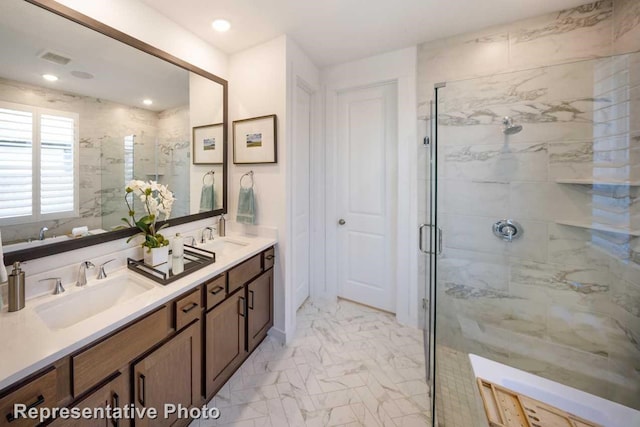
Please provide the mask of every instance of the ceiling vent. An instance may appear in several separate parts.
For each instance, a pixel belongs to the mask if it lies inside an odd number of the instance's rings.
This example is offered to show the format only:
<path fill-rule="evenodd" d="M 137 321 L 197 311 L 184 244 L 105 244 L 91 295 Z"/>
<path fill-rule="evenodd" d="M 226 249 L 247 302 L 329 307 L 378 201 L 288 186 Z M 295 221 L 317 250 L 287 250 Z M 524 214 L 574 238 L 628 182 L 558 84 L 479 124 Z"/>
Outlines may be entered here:
<path fill-rule="evenodd" d="M 50 51 L 46 51 L 40 55 L 38 56 L 42 59 L 56 64 L 63 65 L 67 65 L 71 60 L 71 59 L 61 55 L 54 53 Z"/>

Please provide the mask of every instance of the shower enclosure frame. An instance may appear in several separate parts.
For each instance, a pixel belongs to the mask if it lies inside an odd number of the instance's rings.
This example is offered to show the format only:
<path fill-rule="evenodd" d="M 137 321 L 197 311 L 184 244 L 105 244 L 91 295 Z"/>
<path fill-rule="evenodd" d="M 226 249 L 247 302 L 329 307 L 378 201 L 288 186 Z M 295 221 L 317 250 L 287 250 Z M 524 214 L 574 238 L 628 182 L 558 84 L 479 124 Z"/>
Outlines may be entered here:
<path fill-rule="evenodd" d="M 429 171 L 429 181 L 427 202 L 428 224 L 420 224 L 420 251 L 428 256 L 427 267 L 427 275 L 424 304 L 426 311 L 424 333 L 426 371 L 426 376 L 430 391 L 429 395 L 432 418 L 432 427 L 437 427 L 436 394 L 436 353 L 435 349 L 436 341 L 437 265 L 437 257 L 442 252 L 443 238 L 442 229 L 438 226 L 437 209 L 438 190 L 437 181 L 438 165 L 437 161 L 438 155 L 438 128 L 437 124 L 438 110 L 438 94 L 439 90 L 446 87 L 446 81 L 434 84 L 434 100 L 430 101 L 430 115 L 428 119 L 429 137 L 426 142 L 429 147 L 428 165 Z M 422 250 L 422 232 L 424 228 L 428 228 L 428 251 Z"/>

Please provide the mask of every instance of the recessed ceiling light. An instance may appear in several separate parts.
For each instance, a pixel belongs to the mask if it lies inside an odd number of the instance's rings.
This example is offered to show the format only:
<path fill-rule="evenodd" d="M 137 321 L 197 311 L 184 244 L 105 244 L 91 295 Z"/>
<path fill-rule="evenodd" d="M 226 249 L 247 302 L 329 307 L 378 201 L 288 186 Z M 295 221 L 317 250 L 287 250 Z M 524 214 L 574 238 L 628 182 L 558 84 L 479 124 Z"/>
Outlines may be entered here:
<path fill-rule="evenodd" d="M 148 106 L 153 104 L 153 101 L 150 99 L 144 99 L 143 101 L 143 105 L 144 104 Z"/>
<path fill-rule="evenodd" d="M 52 82 L 54 82 L 58 80 L 58 77 L 54 75 L 50 74 L 45 74 L 41 76 L 46 80 Z"/>
<path fill-rule="evenodd" d="M 229 30 L 231 26 L 230 22 L 224 19 L 216 19 L 211 24 L 213 29 L 219 32 L 225 32 Z"/>

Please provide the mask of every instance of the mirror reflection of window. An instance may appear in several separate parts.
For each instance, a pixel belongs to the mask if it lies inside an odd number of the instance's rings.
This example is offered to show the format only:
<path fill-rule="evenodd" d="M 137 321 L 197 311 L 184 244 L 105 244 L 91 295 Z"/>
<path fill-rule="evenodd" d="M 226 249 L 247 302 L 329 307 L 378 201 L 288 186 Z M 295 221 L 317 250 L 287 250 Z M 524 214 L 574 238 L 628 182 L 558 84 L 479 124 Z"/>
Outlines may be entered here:
<path fill-rule="evenodd" d="M 135 135 L 128 135 L 124 137 L 124 180 L 125 184 L 130 181 L 134 179 L 134 147 Z"/>
<path fill-rule="evenodd" d="M 24 224 L 46 219 L 59 219 L 78 215 L 78 203 L 77 156 L 79 143 L 78 136 L 78 114 L 9 103 L 0 102 L 0 180 L 3 184 L 0 194 L 0 224 Z"/>

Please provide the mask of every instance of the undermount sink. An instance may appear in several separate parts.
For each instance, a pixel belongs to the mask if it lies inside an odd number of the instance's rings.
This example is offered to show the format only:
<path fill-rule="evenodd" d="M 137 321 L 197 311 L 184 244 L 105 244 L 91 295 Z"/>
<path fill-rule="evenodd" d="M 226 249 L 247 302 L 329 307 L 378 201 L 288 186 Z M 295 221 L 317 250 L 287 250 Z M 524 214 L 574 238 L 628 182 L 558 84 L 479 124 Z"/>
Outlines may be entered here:
<path fill-rule="evenodd" d="M 215 252 L 217 256 L 226 256 L 232 254 L 237 251 L 248 245 L 249 243 L 238 240 L 231 238 L 218 238 L 203 244 L 202 244 L 197 247 L 204 249 Z"/>
<path fill-rule="evenodd" d="M 117 305 L 125 302 L 154 288 L 155 285 L 136 280 L 129 275 L 121 274 L 77 290 L 69 295 L 61 295 L 52 301 L 48 302 L 36 307 L 35 310 L 38 315 L 50 329 L 65 329 Z"/>

